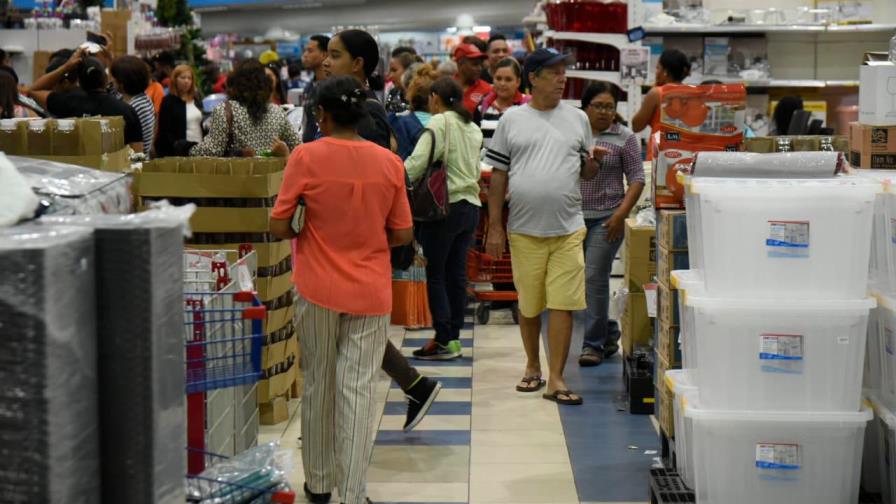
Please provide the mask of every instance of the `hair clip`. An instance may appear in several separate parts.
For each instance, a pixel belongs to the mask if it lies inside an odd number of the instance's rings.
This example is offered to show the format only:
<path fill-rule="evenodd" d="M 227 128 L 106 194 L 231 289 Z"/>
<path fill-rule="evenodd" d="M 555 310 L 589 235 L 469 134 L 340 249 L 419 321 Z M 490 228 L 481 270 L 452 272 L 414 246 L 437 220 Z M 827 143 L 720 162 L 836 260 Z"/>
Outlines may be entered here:
<path fill-rule="evenodd" d="M 344 94 L 340 97 L 343 102 L 347 102 L 349 101 L 349 97 Z"/>

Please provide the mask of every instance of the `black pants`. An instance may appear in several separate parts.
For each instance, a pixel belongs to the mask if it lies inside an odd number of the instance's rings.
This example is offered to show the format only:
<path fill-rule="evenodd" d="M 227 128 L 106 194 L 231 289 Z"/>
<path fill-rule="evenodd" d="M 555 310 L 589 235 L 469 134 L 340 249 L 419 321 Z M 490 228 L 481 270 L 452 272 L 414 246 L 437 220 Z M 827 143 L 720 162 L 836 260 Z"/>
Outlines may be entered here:
<path fill-rule="evenodd" d="M 427 287 L 431 314 L 437 342 L 444 345 L 453 340 L 459 339 L 460 332 L 464 325 L 467 296 L 467 279 L 466 264 L 468 251 L 473 243 L 474 233 L 479 222 L 479 207 L 465 201 L 450 204 L 450 213 L 444 221 L 418 224 L 417 238 L 423 249 L 427 262 Z"/>

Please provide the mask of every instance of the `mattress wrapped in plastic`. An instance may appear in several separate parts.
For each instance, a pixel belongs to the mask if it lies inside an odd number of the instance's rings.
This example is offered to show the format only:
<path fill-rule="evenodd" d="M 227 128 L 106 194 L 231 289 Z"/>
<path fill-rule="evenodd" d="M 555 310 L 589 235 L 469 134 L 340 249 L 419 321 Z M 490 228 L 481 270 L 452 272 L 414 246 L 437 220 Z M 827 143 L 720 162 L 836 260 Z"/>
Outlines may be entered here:
<path fill-rule="evenodd" d="M 71 504 L 95 504 L 100 502 L 98 401 L 94 239 L 89 229 L 57 226 L 31 225 L 0 229 L 0 502 L 7 504 L 62 503 Z"/>
<path fill-rule="evenodd" d="M 845 170 L 846 162 L 841 152 L 797 152 L 775 153 L 727 152 L 699 152 L 695 156 L 691 171 L 692 176 L 701 177 L 803 179 L 830 178 Z"/>
<path fill-rule="evenodd" d="M 183 325 L 183 224 L 192 212 L 184 213 L 185 219 L 176 216 L 176 211 L 149 211 L 138 214 L 119 216 L 106 215 L 44 218 L 41 222 L 60 222 L 94 228 L 97 260 L 97 297 L 100 308 L 98 320 L 103 502 L 138 504 L 180 504 L 185 502 L 184 483 L 186 450 L 185 372 Z"/>
<path fill-rule="evenodd" d="M 132 179 L 130 175 L 102 171 L 79 166 L 32 158 L 9 156 L 8 158 L 28 181 L 34 191 L 49 207 L 46 213 L 68 215 L 99 214 L 129 214 L 133 208 L 133 200 L 131 190 Z"/>

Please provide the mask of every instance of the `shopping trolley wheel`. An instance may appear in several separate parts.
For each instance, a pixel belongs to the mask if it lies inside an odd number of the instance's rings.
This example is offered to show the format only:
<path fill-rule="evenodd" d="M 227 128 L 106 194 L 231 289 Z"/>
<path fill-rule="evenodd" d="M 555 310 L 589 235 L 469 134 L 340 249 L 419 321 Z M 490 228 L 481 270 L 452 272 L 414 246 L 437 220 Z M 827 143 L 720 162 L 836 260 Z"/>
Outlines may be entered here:
<path fill-rule="evenodd" d="M 514 302 L 511 308 L 511 312 L 513 321 L 515 324 L 519 325 L 519 307 L 517 302 Z"/>
<path fill-rule="evenodd" d="M 485 325 L 488 323 L 490 316 L 490 308 L 488 304 L 484 302 L 480 302 L 476 309 L 475 313 L 475 317 L 477 324 L 481 325 Z"/>

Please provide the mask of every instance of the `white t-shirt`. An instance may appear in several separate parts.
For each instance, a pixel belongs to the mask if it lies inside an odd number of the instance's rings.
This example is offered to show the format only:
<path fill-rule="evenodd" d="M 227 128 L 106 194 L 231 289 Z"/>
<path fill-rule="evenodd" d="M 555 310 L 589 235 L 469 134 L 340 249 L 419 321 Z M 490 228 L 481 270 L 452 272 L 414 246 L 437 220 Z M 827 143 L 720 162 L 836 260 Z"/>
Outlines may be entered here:
<path fill-rule="evenodd" d="M 562 103 L 550 111 L 539 111 L 528 104 L 510 109 L 501 118 L 486 154 L 486 161 L 496 169 L 508 172 L 510 213 L 508 223 L 508 232 L 539 237 L 554 237 L 572 234 L 585 226 L 580 186 L 581 166 L 581 152 L 590 152 L 593 145 L 592 130 L 587 116 L 583 111 Z"/>
<path fill-rule="evenodd" d="M 194 101 L 191 101 L 186 104 L 186 140 L 192 142 L 200 143 L 203 139 L 201 124 L 202 120 L 202 113 L 196 106 Z"/>

